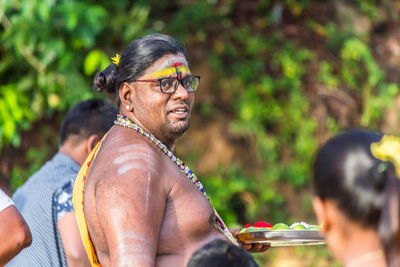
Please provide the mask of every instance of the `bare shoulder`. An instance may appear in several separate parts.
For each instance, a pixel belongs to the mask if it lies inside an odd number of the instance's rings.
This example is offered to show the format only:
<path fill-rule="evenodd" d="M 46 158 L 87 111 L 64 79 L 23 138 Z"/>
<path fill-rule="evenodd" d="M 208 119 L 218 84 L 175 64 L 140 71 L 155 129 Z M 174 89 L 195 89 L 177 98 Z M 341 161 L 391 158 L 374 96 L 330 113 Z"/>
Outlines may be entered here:
<path fill-rule="evenodd" d="M 110 183 L 115 185 L 119 184 L 132 183 L 139 184 L 151 177 L 158 180 L 158 186 L 162 185 L 165 165 L 165 159 L 153 144 L 131 130 L 117 127 L 112 129 L 105 140 L 96 158 L 93 174 L 96 176 L 96 183 L 104 184 L 106 185 Z"/>
<path fill-rule="evenodd" d="M 150 142 L 128 129 L 113 127 L 104 141 L 95 159 L 91 164 L 87 176 L 85 194 L 86 198 L 85 205 L 85 213 L 88 224 L 88 228 L 96 248 L 100 261 L 106 262 L 116 258 L 132 260 L 131 251 L 140 251 L 140 255 L 154 255 L 157 247 L 157 242 L 150 243 L 146 240 L 157 240 L 160 230 L 168 196 L 170 190 L 165 178 L 165 172 L 166 158 Z"/>

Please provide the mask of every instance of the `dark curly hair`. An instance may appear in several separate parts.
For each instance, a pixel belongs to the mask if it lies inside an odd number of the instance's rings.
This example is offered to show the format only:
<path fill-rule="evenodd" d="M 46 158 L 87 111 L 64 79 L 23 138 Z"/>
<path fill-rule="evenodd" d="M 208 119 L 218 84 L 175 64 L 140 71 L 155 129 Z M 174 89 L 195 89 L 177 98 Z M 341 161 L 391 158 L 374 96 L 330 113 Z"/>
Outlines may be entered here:
<path fill-rule="evenodd" d="M 62 124 L 60 131 L 60 146 L 67 140 L 69 136 L 74 135 L 78 136 L 79 140 L 86 139 L 92 134 L 96 134 L 102 137 L 112 126 L 117 114 L 117 109 L 112 104 L 105 100 L 99 99 L 89 99 L 89 100 L 78 102 L 67 114 Z"/>

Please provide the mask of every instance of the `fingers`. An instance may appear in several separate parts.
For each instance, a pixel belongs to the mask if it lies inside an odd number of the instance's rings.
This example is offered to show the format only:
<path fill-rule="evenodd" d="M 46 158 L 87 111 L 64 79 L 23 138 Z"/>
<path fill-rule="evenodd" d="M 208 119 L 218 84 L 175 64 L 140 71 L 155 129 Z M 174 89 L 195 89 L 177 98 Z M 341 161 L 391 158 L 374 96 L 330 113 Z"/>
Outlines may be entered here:
<path fill-rule="evenodd" d="M 262 248 L 261 248 L 259 252 L 265 252 L 266 251 L 271 247 L 270 244 L 264 244 Z"/>
<path fill-rule="evenodd" d="M 241 247 L 248 251 L 250 251 L 252 248 L 252 244 L 246 244 L 242 243 L 244 244 L 240 244 Z"/>
<path fill-rule="evenodd" d="M 253 244 L 253 247 L 248 251 L 251 252 L 263 252 L 269 249 L 270 248 L 270 244 Z"/>
<path fill-rule="evenodd" d="M 260 252 L 261 248 L 262 250 L 263 245 L 261 244 L 253 244 L 251 248 L 252 249 L 247 250 L 250 252 Z"/>
<path fill-rule="evenodd" d="M 270 248 L 270 244 L 250 243 L 240 243 L 240 246 L 249 252 L 263 252 L 269 249 Z"/>

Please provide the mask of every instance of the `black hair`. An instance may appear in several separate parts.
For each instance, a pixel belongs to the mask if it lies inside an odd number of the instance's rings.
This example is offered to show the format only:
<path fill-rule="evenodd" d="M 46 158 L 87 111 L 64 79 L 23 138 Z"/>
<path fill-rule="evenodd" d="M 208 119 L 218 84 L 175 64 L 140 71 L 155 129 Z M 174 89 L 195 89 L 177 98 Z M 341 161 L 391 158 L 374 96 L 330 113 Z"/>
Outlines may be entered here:
<path fill-rule="evenodd" d="M 72 135 L 78 136 L 79 140 L 86 139 L 91 135 L 95 134 L 101 137 L 111 128 L 118 112 L 116 108 L 112 104 L 105 100 L 99 99 L 89 99 L 89 100 L 78 102 L 67 114 L 62 124 L 60 132 L 60 145 L 63 145 L 66 140 Z"/>
<path fill-rule="evenodd" d="M 105 70 L 96 74 L 93 84 L 93 90 L 98 91 L 106 90 L 109 93 L 116 93 L 118 97 L 118 92 L 120 85 L 124 82 L 132 82 L 143 74 L 143 72 L 157 60 L 167 54 L 177 54 L 181 52 L 187 58 L 186 52 L 178 41 L 172 37 L 164 34 L 150 34 L 132 41 L 124 50 L 120 58 L 119 64 L 117 65 L 113 63 L 108 66 Z"/>
<path fill-rule="evenodd" d="M 235 245 L 227 240 L 216 239 L 208 243 L 196 251 L 192 256 L 187 266 L 188 267 L 257 267 L 258 265 L 253 258 L 247 251 L 240 247 Z"/>
<path fill-rule="evenodd" d="M 387 262 L 392 264 L 394 259 L 391 255 L 393 250 L 393 242 L 399 242 L 400 235 L 398 223 L 399 219 L 399 197 L 400 187 L 394 165 L 390 162 L 379 160 L 372 155 L 370 147 L 372 143 L 377 142 L 384 136 L 380 133 L 368 130 L 349 130 L 328 140 L 317 152 L 313 168 L 313 184 L 314 194 L 323 200 L 329 199 L 335 203 L 340 211 L 344 213 L 348 218 L 363 227 L 377 230 L 384 248 Z M 395 198 L 396 209 L 394 215 L 393 203 L 392 198 Z M 397 227 L 393 227 L 394 219 L 397 223 Z M 398 243 L 396 248 L 400 247 Z M 399 250 L 394 254 L 398 254 Z"/>

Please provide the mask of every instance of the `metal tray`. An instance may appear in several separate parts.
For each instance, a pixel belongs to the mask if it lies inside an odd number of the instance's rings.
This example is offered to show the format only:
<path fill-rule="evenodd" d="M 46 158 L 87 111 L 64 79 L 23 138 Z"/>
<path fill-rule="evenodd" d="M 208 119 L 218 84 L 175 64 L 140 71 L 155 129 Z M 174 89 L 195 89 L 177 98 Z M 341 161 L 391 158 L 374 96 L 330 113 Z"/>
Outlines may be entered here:
<path fill-rule="evenodd" d="M 237 239 L 245 243 L 270 243 L 271 247 L 294 246 L 317 245 L 324 245 L 325 241 L 323 236 L 320 231 L 314 230 L 265 230 L 263 231 L 259 231 L 243 233 L 236 234 Z"/>

